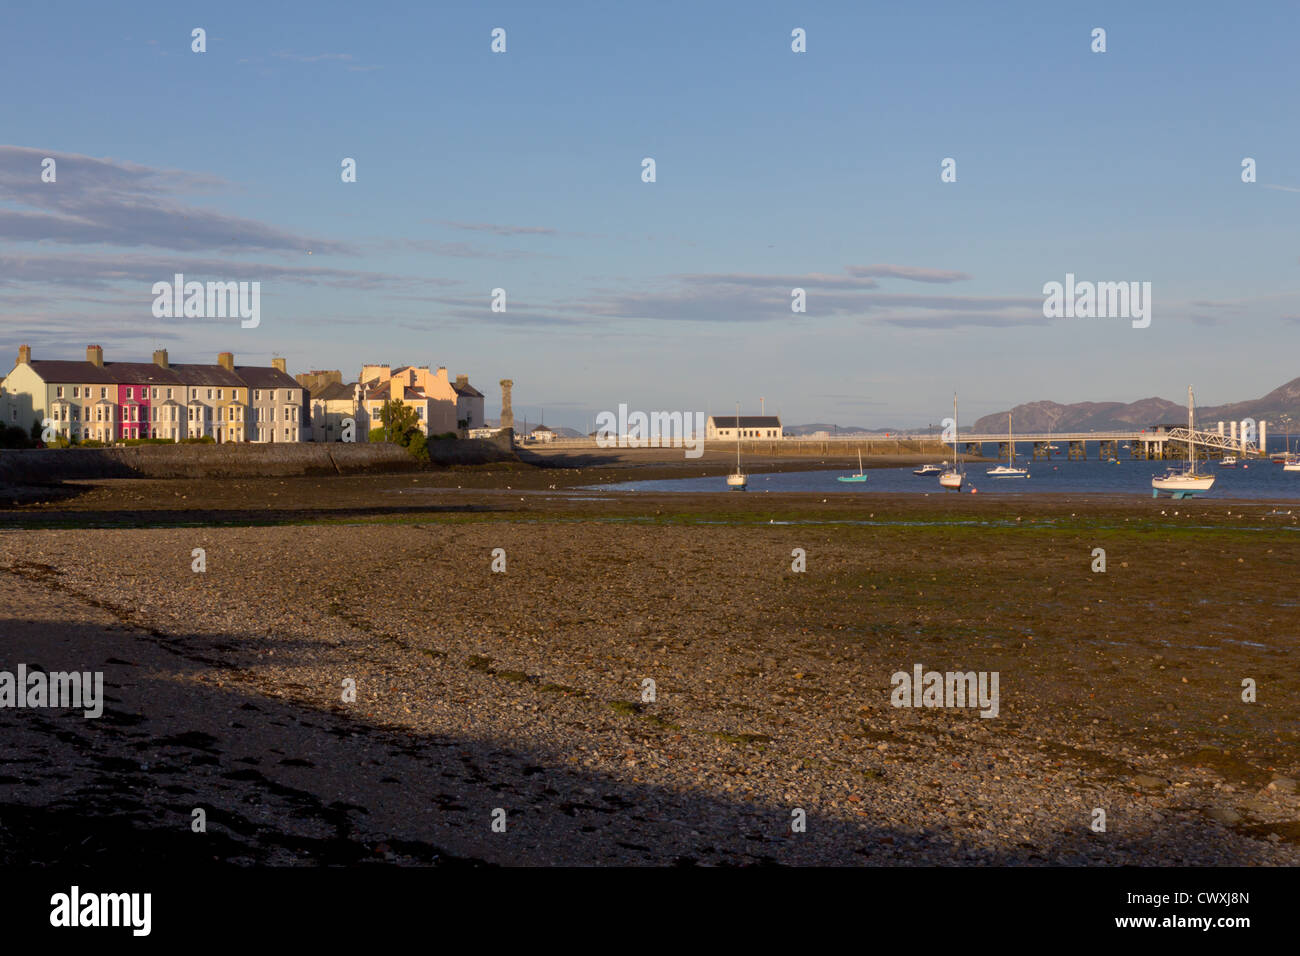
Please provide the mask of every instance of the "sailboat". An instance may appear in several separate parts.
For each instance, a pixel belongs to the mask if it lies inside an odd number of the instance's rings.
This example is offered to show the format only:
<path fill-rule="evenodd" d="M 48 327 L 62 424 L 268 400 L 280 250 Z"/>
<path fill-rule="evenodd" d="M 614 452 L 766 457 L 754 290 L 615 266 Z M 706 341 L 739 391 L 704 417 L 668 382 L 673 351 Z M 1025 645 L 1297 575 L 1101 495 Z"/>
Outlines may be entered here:
<path fill-rule="evenodd" d="M 1216 480 L 1214 475 L 1198 474 L 1196 470 L 1196 450 L 1192 435 L 1194 399 L 1191 385 L 1188 389 L 1188 454 L 1188 468 L 1181 472 L 1171 468 L 1164 476 L 1152 477 L 1153 497 L 1157 497 L 1160 490 L 1170 491 L 1178 498 L 1200 491 L 1208 491 Z"/>
<path fill-rule="evenodd" d="M 1008 464 L 1004 466 L 1000 465 L 985 472 L 990 476 L 997 478 L 1025 478 L 1029 476 L 1029 470 L 1015 467 L 1015 450 L 1012 432 L 1012 415 L 1008 413 L 1008 429 L 1009 439 L 1008 443 L 1009 453 Z"/>
<path fill-rule="evenodd" d="M 940 485 L 945 488 L 960 490 L 964 479 L 964 471 L 961 466 L 961 460 L 958 452 L 957 431 L 957 396 L 954 392 L 953 411 L 953 439 L 954 465 L 941 473 L 939 477 Z"/>
<path fill-rule="evenodd" d="M 1287 448 L 1285 456 L 1282 460 L 1284 471 L 1300 472 L 1300 454 L 1292 454 L 1290 447 L 1290 436 L 1288 432 L 1287 439 Z"/>
<path fill-rule="evenodd" d="M 735 423 L 736 437 L 737 463 L 736 471 L 725 478 L 729 489 L 744 491 L 747 486 L 747 477 L 741 469 L 740 454 L 740 426 L 739 405 L 737 402 Z"/>
<path fill-rule="evenodd" d="M 843 482 L 864 482 L 868 479 L 864 472 L 862 464 L 860 447 L 858 451 L 859 466 L 859 470 L 856 474 L 848 476 L 838 476 L 837 480 Z"/>

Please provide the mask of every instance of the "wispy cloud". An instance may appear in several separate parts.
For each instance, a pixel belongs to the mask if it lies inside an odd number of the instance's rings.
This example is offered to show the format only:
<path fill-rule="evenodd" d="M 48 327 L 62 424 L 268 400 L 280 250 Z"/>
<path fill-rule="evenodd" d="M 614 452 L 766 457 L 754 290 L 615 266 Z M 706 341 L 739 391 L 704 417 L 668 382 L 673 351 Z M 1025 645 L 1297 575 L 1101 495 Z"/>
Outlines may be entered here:
<path fill-rule="evenodd" d="M 381 67 L 372 65 L 362 65 L 355 62 L 355 58 L 352 54 L 342 53 L 324 53 L 307 55 L 288 51 L 276 51 L 271 54 L 274 58 L 301 63 L 342 63 L 349 72 L 367 72 L 381 69 Z M 246 59 L 240 62 L 248 62 Z"/>
<path fill-rule="evenodd" d="M 963 272 L 886 264 L 878 264 L 866 266 L 849 266 L 846 270 L 850 275 L 862 277 L 897 278 L 926 283 L 949 283 L 972 279 L 970 275 Z"/>
<path fill-rule="evenodd" d="M 434 220 L 439 224 L 456 229 L 468 231 L 487 232 L 497 235 L 505 236 L 526 235 L 558 235 L 558 231 L 550 227 L 520 226 L 486 223 L 469 223 L 446 220 Z"/>
<path fill-rule="evenodd" d="M 271 282 L 280 281 L 308 285 L 367 290 L 406 285 L 413 287 L 438 281 L 354 270 L 275 265 L 222 259 L 175 258 L 163 256 L 119 255 L 90 256 L 78 255 L 0 255 L 0 287 L 20 282 L 56 284 L 62 287 L 89 289 L 138 283 L 141 296 L 153 301 L 148 289 L 154 282 L 168 280 L 176 272 L 183 272 L 189 280 L 204 281 L 211 279 Z"/>
<path fill-rule="evenodd" d="M 312 250 L 318 254 L 345 253 L 351 250 L 342 243 L 294 234 L 258 221 L 233 216 L 181 202 L 178 195 L 221 188 L 227 185 L 217 177 L 55 151 L 0 144 L 0 201 L 19 208 L 0 208 L 0 239 L 52 242 L 73 245 L 149 246 L 180 251 L 214 250 L 290 253 Z M 56 160 L 57 180 L 51 183 L 41 181 L 42 161 L 46 156 Z"/>
<path fill-rule="evenodd" d="M 1263 188 L 1287 192 L 1300 193 L 1300 187 L 1271 184 L 1260 184 Z"/>
<path fill-rule="evenodd" d="M 409 251 L 427 255 L 475 259 L 481 258 L 504 259 L 515 259 L 541 256 L 540 254 L 522 250 L 493 250 L 476 247 L 464 243 L 425 239 L 385 239 L 374 242 L 375 247 L 385 251 Z"/>
<path fill-rule="evenodd" d="M 288 51 L 277 51 L 272 53 L 273 57 L 300 62 L 343 61 L 350 61 L 354 59 L 352 55 L 344 53 L 340 54 L 328 53 L 309 55 L 298 54 Z"/>

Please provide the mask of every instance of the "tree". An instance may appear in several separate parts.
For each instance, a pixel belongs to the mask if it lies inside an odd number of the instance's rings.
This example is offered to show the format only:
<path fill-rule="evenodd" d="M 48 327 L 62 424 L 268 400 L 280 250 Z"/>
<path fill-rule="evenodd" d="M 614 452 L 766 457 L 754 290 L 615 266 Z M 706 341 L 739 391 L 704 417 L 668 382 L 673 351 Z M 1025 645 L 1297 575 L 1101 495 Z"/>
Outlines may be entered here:
<path fill-rule="evenodd" d="M 419 427 L 415 410 L 398 400 L 388 398 L 381 407 L 380 418 L 387 436 L 386 440 L 407 448 L 411 440 L 412 433 L 419 433 Z"/>

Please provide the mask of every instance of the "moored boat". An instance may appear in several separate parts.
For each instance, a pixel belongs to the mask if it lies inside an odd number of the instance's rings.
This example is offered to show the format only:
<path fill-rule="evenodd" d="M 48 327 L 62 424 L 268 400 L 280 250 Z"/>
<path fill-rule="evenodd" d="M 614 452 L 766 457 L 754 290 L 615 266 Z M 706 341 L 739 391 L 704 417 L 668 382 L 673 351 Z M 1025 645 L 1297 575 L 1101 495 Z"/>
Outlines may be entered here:
<path fill-rule="evenodd" d="M 988 476 L 996 478 L 1026 478 L 1030 475 L 1027 469 L 1015 467 L 1015 449 L 1012 431 L 1012 417 L 1008 412 L 1008 442 L 1009 456 L 1007 465 L 1000 465 L 985 471 Z"/>
<path fill-rule="evenodd" d="M 953 440 L 954 464 L 942 472 L 939 477 L 939 482 L 942 487 L 955 490 L 960 490 L 964 480 L 964 471 L 961 466 L 960 455 L 958 451 L 957 430 L 958 413 L 957 408 L 957 396 L 954 392 L 953 409 Z"/>
<path fill-rule="evenodd" d="M 728 487 L 732 490 L 746 491 L 747 483 L 747 476 L 742 472 L 740 457 L 740 427 L 739 404 L 737 402 L 736 411 L 735 427 L 736 435 L 737 467 L 735 472 L 727 476 L 726 481 Z"/>
<path fill-rule="evenodd" d="M 1163 476 L 1152 477 L 1153 497 L 1157 497 L 1160 491 L 1168 491 L 1179 498 L 1201 491 L 1208 491 L 1216 481 L 1213 475 L 1199 474 L 1196 469 L 1196 449 L 1192 437 L 1194 429 L 1193 422 L 1194 399 L 1191 386 L 1188 387 L 1188 468 L 1184 471 L 1170 470 Z"/>
<path fill-rule="evenodd" d="M 858 452 L 859 464 L 859 470 L 857 474 L 846 476 L 838 476 L 837 480 L 841 482 L 850 482 L 857 483 L 866 481 L 867 477 L 862 466 L 861 453 L 859 448 Z"/>

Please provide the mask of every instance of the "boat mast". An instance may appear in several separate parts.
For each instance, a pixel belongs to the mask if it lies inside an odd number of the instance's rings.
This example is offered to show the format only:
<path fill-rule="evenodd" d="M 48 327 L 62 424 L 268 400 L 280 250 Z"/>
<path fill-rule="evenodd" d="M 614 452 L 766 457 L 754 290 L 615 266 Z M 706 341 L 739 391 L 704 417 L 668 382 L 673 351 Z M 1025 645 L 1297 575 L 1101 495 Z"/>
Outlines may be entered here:
<path fill-rule="evenodd" d="M 954 461 L 954 467 L 960 472 L 960 461 L 957 448 L 958 444 L 957 437 L 958 431 L 957 395 L 955 391 L 953 403 L 954 413 L 953 417 L 954 425 L 954 437 L 953 441 Z"/>
<path fill-rule="evenodd" d="M 1192 433 L 1193 429 L 1193 404 L 1194 400 L 1193 396 L 1192 387 L 1189 385 L 1188 389 L 1189 401 L 1188 411 L 1189 415 L 1188 430 L 1190 475 L 1195 475 L 1195 453 Z"/>
<path fill-rule="evenodd" d="M 737 455 L 737 466 L 736 473 L 741 474 L 740 453 L 739 403 L 737 401 L 736 406 L 736 417 L 735 421 L 736 429 Z"/>

